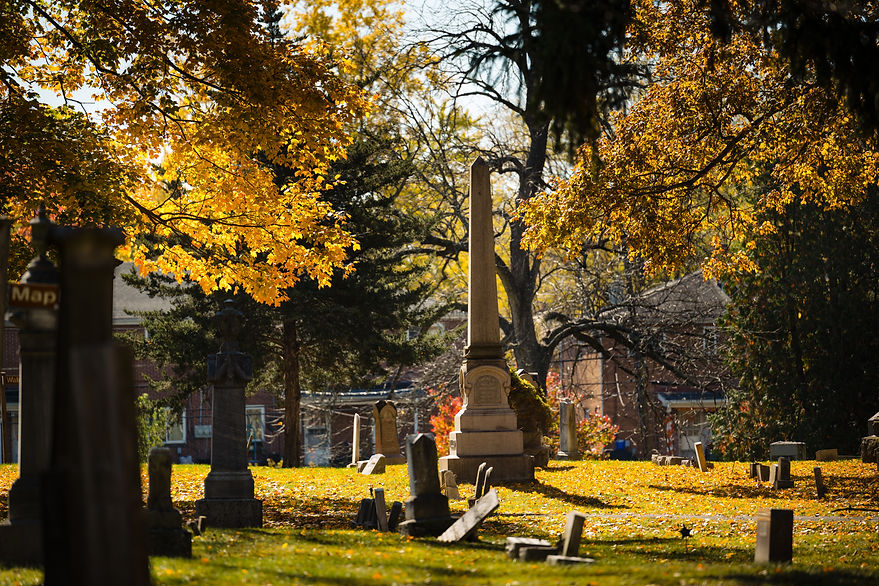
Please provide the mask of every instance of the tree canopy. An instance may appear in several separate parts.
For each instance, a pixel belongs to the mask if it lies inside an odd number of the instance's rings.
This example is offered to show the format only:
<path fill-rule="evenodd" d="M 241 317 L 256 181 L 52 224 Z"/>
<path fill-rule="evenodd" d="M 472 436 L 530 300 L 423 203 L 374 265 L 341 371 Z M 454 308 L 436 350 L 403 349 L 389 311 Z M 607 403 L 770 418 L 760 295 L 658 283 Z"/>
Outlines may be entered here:
<path fill-rule="evenodd" d="M 338 60 L 277 34 L 277 3 L 270 0 L 159 2 L 45 2 L 38 0 L 5 0 L 0 6 L 0 120 L 5 127 L 0 144 L 0 186 L 4 191 L 4 212 L 26 221 L 42 200 L 53 213 L 79 214 L 81 222 L 113 221 L 129 229 L 128 252 L 142 270 L 158 269 L 194 280 L 206 290 L 227 289 L 237 282 L 262 302 L 277 303 L 283 298 L 283 290 L 305 274 L 325 285 L 355 242 L 343 229 L 344 219 L 318 197 L 334 180 L 326 171 L 351 141 L 345 127 L 365 111 L 365 95 L 340 75 Z M 269 162 L 291 168 L 290 179 L 279 192 Z M 66 107 L 46 106 L 36 91 L 55 92 Z M 167 191 L 162 183 L 179 187 Z"/>
<path fill-rule="evenodd" d="M 772 230 L 771 225 L 755 226 L 760 211 L 783 208 L 792 201 L 820 201 L 829 208 L 857 198 L 878 181 L 879 161 L 873 142 L 863 135 L 858 119 L 835 90 L 821 83 L 809 67 L 794 76 L 789 62 L 764 42 L 759 30 L 735 27 L 724 44 L 713 36 L 711 16 L 698 0 L 684 0 L 657 4 L 646 0 L 636 3 L 630 34 L 629 58 L 648 61 L 654 81 L 628 108 L 613 114 L 609 132 L 596 143 L 582 146 L 572 176 L 523 204 L 522 213 L 530 228 L 524 240 L 541 251 L 554 246 L 577 252 L 590 242 L 605 238 L 625 245 L 630 255 L 644 260 L 647 271 L 675 270 L 685 259 L 703 255 L 706 245 L 713 251 L 703 268 L 715 274 L 725 266 L 753 267 L 745 251 L 754 244 L 739 238 L 747 231 Z"/>
<path fill-rule="evenodd" d="M 767 211 L 760 219 L 772 224 L 774 230 L 755 235 L 756 247 L 748 253 L 759 270 L 755 273 L 739 271 L 728 277 L 732 301 L 723 325 L 729 336 L 727 357 L 740 386 L 727 390 L 727 402 L 713 420 L 714 440 L 727 457 L 750 459 L 766 457 L 770 441 L 804 441 L 810 451 L 835 447 L 844 453 L 856 453 L 867 420 L 874 412 L 879 373 L 874 357 L 879 348 L 875 332 L 879 324 L 877 297 L 879 245 L 875 237 L 879 224 L 879 197 L 873 188 L 861 202 L 826 211 L 820 203 L 790 203 L 782 211 Z"/>

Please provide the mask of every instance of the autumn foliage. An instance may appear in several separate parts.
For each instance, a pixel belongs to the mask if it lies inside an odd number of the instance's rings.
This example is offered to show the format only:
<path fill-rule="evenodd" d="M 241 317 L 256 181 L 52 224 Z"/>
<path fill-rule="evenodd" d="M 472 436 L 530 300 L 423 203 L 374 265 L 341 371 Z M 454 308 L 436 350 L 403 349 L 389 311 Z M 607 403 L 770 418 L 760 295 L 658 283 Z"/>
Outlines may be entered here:
<path fill-rule="evenodd" d="M 449 434 L 455 430 L 454 416 L 462 409 L 463 401 L 461 397 L 448 394 L 442 395 L 433 392 L 432 395 L 437 397 L 436 408 L 438 412 L 430 417 L 430 423 L 432 427 L 435 438 L 438 455 L 449 455 Z"/>
<path fill-rule="evenodd" d="M 240 285 L 257 300 L 273 304 L 284 298 L 283 290 L 305 275 L 327 285 L 334 269 L 345 264 L 346 250 L 356 242 L 343 228 L 344 220 L 318 197 L 335 179 L 327 175 L 329 164 L 343 156 L 350 141 L 347 128 L 365 112 L 367 98 L 357 86 L 340 77 L 340 63 L 325 51 L 306 47 L 280 32 L 277 3 L 245 0 L 226 2 L 133 2 L 115 0 L 103 2 L 4 3 L 0 11 L 0 59 L 0 148 L 5 162 L 0 187 L 10 195 L 2 211 L 25 223 L 42 201 L 60 221 L 122 224 L 131 237 L 126 251 L 142 271 L 159 270 L 193 280 L 207 291 Z M 41 103 L 31 88 L 58 93 L 68 107 L 52 108 Z M 94 121 L 79 113 L 81 95 L 95 94 Z M 285 168 L 292 180 L 280 180 L 272 166 Z"/>
<path fill-rule="evenodd" d="M 704 247 L 714 251 L 703 267 L 714 274 L 723 267 L 754 268 L 745 251 L 754 241 L 743 236 L 747 230 L 772 230 L 770 225 L 756 224 L 760 210 L 781 209 L 790 202 L 811 201 L 830 207 L 858 198 L 879 178 L 879 158 L 870 140 L 863 140 L 857 119 L 833 90 L 819 86 L 810 75 L 793 77 L 786 61 L 764 46 L 762 32 L 736 29 L 723 45 L 712 36 L 710 18 L 700 0 L 680 0 L 660 3 L 644 0 L 633 3 L 635 14 L 629 33 L 629 58 L 650 65 L 653 81 L 627 110 L 613 113 L 608 124 L 613 131 L 580 149 L 573 174 L 547 192 L 524 203 L 522 212 L 530 227 L 526 240 L 541 251 L 555 246 L 577 252 L 584 244 L 609 240 L 626 246 L 630 254 L 644 260 L 648 271 L 673 271 L 695 255 L 702 259 Z"/>
<path fill-rule="evenodd" d="M 610 417 L 606 415 L 588 414 L 578 423 L 577 433 L 578 447 L 581 455 L 585 457 L 597 458 L 601 457 L 603 451 L 606 446 L 612 443 L 619 429 L 619 427 L 611 422 Z"/>

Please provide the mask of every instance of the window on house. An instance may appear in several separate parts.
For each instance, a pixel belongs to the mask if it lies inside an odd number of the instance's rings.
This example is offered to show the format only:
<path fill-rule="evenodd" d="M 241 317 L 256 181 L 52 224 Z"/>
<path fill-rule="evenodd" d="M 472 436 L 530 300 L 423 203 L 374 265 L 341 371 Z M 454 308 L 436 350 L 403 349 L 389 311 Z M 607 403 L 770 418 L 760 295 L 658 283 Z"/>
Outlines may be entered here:
<path fill-rule="evenodd" d="M 263 442 L 265 431 L 265 406 L 261 405 L 252 405 L 246 407 L 246 420 L 248 437 L 252 437 L 252 442 Z"/>
<path fill-rule="evenodd" d="M 165 439 L 165 444 L 181 444 L 186 443 L 186 410 L 184 409 L 180 415 L 175 417 L 169 410 L 167 411 L 170 416 L 166 430 Z"/>

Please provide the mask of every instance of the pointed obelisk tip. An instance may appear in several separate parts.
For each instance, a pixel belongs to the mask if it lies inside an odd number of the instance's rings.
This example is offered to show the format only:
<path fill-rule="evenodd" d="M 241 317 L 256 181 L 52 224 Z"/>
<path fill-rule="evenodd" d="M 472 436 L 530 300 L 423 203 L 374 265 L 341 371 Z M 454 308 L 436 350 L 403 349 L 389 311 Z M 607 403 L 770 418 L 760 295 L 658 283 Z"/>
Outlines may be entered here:
<path fill-rule="evenodd" d="M 487 166 L 487 162 L 485 160 L 482 156 L 477 156 L 476 158 L 471 165 L 471 168 L 476 167 Z"/>

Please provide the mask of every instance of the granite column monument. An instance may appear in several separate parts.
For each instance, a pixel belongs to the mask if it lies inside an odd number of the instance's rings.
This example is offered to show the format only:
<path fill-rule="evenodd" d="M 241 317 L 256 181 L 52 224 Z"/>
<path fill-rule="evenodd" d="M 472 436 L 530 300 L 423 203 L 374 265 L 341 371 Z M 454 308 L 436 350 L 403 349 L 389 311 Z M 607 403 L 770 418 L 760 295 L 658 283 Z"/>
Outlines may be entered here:
<path fill-rule="evenodd" d="M 479 156 L 470 167 L 470 192 L 468 298 L 468 335 L 463 364 L 460 371 L 459 384 L 463 399 L 462 410 L 455 416 L 455 431 L 450 433 L 450 455 L 440 459 L 440 470 L 451 470 L 461 482 L 475 482 L 478 466 L 484 462 L 493 467 L 495 481 L 525 481 L 534 479 L 534 458 L 524 453 L 523 434 L 517 427 L 517 418 L 508 401 L 511 379 L 500 342 L 490 179 L 489 165 Z"/>
<path fill-rule="evenodd" d="M 262 501 L 254 498 L 254 483 L 252 475 L 248 468 L 245 408 L 245 385 L 252 377 L 252 356 L 239 351 L 237 337 L 240 331 L 242 314 L 232 306 L 231 300 L 227 300 L 224 308 L 215 315 L 223 341 L 219 353 L 208 355 L 208 378 L 213 384 L 211 468 L 204 482 L 204 498 L 196 501 L 196 516 L 204 516 L 208 527 L 262 527 Z"/>

